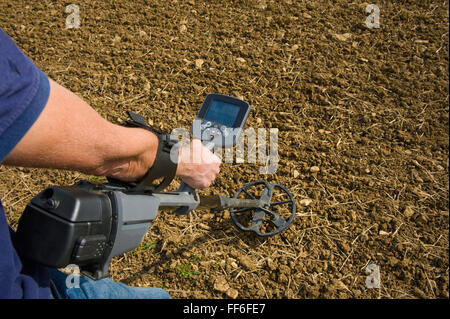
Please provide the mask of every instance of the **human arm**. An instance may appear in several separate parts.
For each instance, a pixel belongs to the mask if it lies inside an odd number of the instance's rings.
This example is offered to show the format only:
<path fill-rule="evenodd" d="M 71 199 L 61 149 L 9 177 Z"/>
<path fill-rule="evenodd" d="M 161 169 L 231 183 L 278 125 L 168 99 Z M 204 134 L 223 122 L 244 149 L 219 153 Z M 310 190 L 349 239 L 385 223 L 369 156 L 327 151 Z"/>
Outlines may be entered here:
<path fill-rule="evenodd" d="M 144 129 L 124 127 L 110 122 L 103 118 L 83 100 L 76 95 L 49 78 L 50 84 L 50 94 L 46 105 L 39 117 L 26 134 L 1 163 L 7 165 L 75 170 L 88 174 L 112 177 L 125 181 L 134 181 L 142 178 L 154 162 L 158 145 L 158 139 L 156 135 Z M 219 171 L 220 160 L 202 145 L 195 141 L 189 146 L 202 154 L 201 160 L 195 164 L 190 161 L 182 154 L 186 148 L 180 148 L 179 161 L 176 175 L 180 177 L 191 186 L 195 188 L 204 188 L 210 185 Z"/>

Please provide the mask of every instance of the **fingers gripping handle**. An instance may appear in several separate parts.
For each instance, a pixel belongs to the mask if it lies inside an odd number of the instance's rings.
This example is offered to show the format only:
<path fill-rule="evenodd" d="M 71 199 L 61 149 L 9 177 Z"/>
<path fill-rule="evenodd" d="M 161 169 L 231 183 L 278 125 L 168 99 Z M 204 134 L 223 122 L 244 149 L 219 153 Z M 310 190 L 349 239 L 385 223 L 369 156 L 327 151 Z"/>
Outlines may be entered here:
<path fill-rule="evenodd" d="M 195 189 L 190 186 L 186 183 L 185 182 L 181 182 L 180 186 L 176 192 L 186 192 L 190 194 L 195 194 Z M 175 209 L 175 214 L 179 215 L 183 215 L 188 213 L 190 210 L 190 208 L 186 206 L 187 207 L 181 207 L 176 210 Z M 211 151 L 214 149 L 215 144 L 211 142 L 206 141 L 202 141 L 206 148 Z"/>

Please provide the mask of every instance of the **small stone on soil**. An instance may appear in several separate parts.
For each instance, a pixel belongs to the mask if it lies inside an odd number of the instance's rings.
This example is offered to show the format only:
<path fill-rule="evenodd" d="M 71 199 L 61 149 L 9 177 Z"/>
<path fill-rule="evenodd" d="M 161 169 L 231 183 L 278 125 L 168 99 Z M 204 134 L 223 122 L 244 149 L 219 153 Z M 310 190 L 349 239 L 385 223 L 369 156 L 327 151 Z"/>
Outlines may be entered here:
<path fill-rule="evenodd" d="M 231 298 L 234 299 L 236 299 L 238 296 L 238 291 L 232 288 L 230 288 L 226 291 L 226 295 Z"/>
<path fill-rule="evenodd" d="M 204 62 L 204 60 L 202 59 L 196 59 L 195 62 L 195 64 L 197 68 L 201 68 Z"/>
<path fill-rule="evenodd" d="M 215 290 L 223 293 L 227 292 L 230 288 L 228 283 L 224 277 L 219 277 L 215 280 L 214 284 L 214 288 Z"/>
<path fill-rule="evenodd" d="M 249 270 L 253 270 L 256 269 L 256 264 L 251 259 L 246 256 L 240 256 L 239 258 L 239 262 L 246 268 Z"/>
<path fill-rule="evenodd" d="M 310 168 L 310 172 L 315 173 L 319 172 L 320 170 L 321 169 L 317 166 L 313 166 Z"/>

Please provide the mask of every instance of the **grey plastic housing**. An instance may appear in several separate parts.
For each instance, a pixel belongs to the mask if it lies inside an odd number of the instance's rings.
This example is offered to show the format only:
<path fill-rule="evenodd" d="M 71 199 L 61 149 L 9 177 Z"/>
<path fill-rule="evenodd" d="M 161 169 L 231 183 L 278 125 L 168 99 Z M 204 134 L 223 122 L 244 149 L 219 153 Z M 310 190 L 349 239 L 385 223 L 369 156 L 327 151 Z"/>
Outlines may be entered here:
<path fill-rule="evenodd" d="M 157 197 L 147 195 L 135 194 L 127 194 L 117 191 L 111 193 L 111 204 L 115 213 L 112 217 L 113 223 L 110 240 L 113 244 L 111 250 L 104 263 L 101 272 L 101 277 L 106 277 L 108 274 L 108 270 L 110 262 L 113 257 L 121 255 L 138 247 L 146 234 L 153 220 L 157 217 L 158 209 L 160 201 Z"/>
<path fill-rule="evenodd" d="M 111 234 L 109 240 L 112 244 L 112 248 L 102 261 L 100 269 L 96 271 L 86 274 L 95 279 L 100 279 L 108 276 L 108 271 L 111 259 L 122 254 L 135 249 L 139 246 L 147 232 L 152 222 L 157 216 L 159 207 L 175 207 L 186 206 L 195 209 L 199 203 L 198 195 L 194 194 L 172 192 L 147 194 L 125 193 L 121 191 L 114 191 L 109 193 L 110 195 L 112 211 L 112 225 Z"/>
<path fill-rule="evenodd" d="M 151 221 L 156 218 L 159 205 L 159 199 L 153 196 L 141 195 L 125 194 L 121 192 L 113 192 L 113 204 L 117 210 L 117 229 L 115 238 L 116 240 L 111 253 L 116 256 L 135 248 L 142 240 L 147 231 Z"/>

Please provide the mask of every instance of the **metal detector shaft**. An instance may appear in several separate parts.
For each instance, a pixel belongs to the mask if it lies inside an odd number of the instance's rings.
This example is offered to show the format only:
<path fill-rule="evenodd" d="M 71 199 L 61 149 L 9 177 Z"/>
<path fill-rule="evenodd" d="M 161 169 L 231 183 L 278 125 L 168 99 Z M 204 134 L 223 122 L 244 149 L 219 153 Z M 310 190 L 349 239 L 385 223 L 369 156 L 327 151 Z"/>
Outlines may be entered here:
<path fill-rule="evenodd" d="M 209 196 L 200 196 L 200 202 L 199 207 L 204 208 L 211 208 L 221 210 L 232 208 L 262 208 L 266 204 L 262 201 L 257 199 L 243 199 L 231 198 L 220 195 L 211 195 Z"/>
<path fill-rule="evenodd" d="M 222 210 L 232 208 L 262 208 L 266 204 L 264 201 L 256 199 L 243 199 L 231 198 L 220 195 L 213 195 L 201 196 L 195 193 L 193 195 L 186 192 L 170 192 L 168 193 L 156 193 L 152 195 L 156 197 L 160 200 L 159 208 L 188 207 L 189 211 L 194 209 L 203 208 Z"/>

